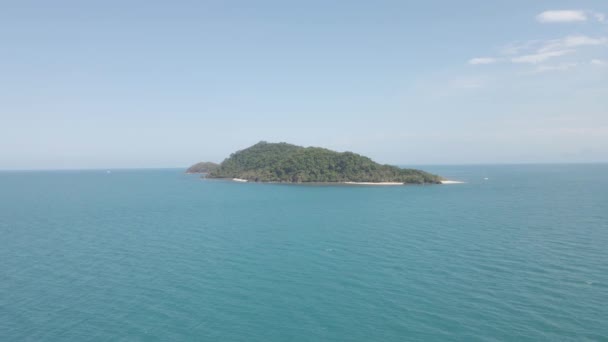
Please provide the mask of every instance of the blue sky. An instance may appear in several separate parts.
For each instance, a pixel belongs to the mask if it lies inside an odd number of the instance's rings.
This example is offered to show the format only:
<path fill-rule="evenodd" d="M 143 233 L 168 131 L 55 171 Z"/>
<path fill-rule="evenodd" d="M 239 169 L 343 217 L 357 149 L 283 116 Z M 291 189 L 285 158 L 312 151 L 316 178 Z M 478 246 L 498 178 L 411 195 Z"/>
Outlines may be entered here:
<path fill-rule="evenodd" d="M 426 164 L 592 162 L 608 162 L 608 2 L 597 1 L 371 1 L 1 1 L 0 9 L 0 169 L 40 169 L 186 166 L 201 160 L 220 161 L 230 153 L 263 139 L 355 151 L 387 164 Z"/>

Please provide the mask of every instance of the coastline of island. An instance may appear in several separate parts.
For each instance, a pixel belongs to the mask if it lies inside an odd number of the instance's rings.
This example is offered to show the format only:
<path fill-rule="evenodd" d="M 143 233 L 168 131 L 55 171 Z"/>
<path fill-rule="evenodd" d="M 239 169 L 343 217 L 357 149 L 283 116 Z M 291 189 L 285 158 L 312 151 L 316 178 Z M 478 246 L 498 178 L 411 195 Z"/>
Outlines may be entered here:
<path fill-rule="evenodd" d="M 462 181 L 450 180 L 440 180 L 441 184 L 463 184 L 466 183 Z"/>
<path fill-rule="evenodd" d="M 392 165 L 376 163 L 370 158 L 351 152 L 338 152 L 319 147 L 305 147 L 284 143 L 270 143 L 262 141 L 254 145 L 242 150 L 234 152 L 219 165 L 208 162 L 202 162 L 194 165 L 186 171 L 190 173 L 197 172 L 209 179 L 225 179 L 240 182 L 273 183 L 316 184 L 374 185 L 447 184 L 457 184 L 456 181 L 445 180 L 443 177 L 420 170 L 411 168 L 403 168 Z"/>
<path fill-rule="evenodd" d="M 327 182 L 324 184 L 337 184 L 352 185 L 375 186 L 387 186 L 406 185 L 406 183 L 400 182 L 355 182 L 347 181 L 345 182 Z M 447 185 L 451 184 L 462 184 L 466 183 L 462 181 L 448 180 L 443 180 L 439 183 Z M 236 178 L 232 178 L 232 181 L 241 183 L 250 182 L 246 179 Z M 291 184 L 286 182 L 264 182 L 267 183 L 284 183 Z"/>
<path fill-rule="evenodd" d="M 402 182 L 354 182 L 348 181 L 346 182 L 341 182 L 341 184 L 352 185 L 363 185 L 382 186 L 386 186 L 403 185 L 406 183 Z"/>

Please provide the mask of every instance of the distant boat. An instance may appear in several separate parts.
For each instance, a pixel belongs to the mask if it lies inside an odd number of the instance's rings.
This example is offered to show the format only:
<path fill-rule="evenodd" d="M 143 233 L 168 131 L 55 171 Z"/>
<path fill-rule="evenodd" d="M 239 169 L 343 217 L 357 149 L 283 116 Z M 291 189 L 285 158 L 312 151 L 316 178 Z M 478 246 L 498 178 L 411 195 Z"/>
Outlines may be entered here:
<path fill-rule="evenodd" d="M 485 176 L 484 180 L 488 180 L 490 178 L 486 177 Z"/>
<path fill-rule="evenodd" d="M 109 174 L 112 172 L 109 170 L 107 170 L 106 173 Z"/>

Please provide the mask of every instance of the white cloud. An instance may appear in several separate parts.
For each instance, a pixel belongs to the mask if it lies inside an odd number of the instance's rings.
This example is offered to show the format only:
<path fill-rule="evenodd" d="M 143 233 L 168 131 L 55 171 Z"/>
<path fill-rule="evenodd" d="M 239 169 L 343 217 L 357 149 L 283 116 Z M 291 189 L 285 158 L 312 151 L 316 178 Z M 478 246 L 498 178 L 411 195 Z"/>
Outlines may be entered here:
<path fill-rule="evenodd" d="M 542 65 L 538 66 L 535 70 L 535 73 L 549 72 L 552 71 L 565 71 L 576 67 L 579 65 L 576 63 L 560 63 L 562 64 L 554 65 Z"/>
<path fill-rule="evenodd" d="M 594 38 L 582 35 L 575 35 L 571 36 L 568 36 L 562 40 L 566 47 L 573 47 L 587 45 L 602 45 L 608 43 L 608 39 L 606 37 Z"/>
<path fill-rule="evenodd" d="M 500 49 L 500 52 L 505 55 L 515 55 L 519 54 L 523 51 L 528 50 L 532 48 L 537 47 L 540 41 L 536 40 L 533 40 L 529 41 L 521 42 L 521 41 L 510 43 L 506 45 Z"/>
<path fill-rule="evenodd" d="M 504 62 L 537 64 L 542 63 L 550 59 L 559 57 L 576 52 L 584 47 L 603 46 L 608 45 L 608 36 L 600 37 L 592 37 L 584 35 L 570 35 L 559 39 L 543 40 L 535 40 L 511 43 L 500 50 L 502 56 L 494 57 L 477 57 L 469 60 L 467 64 L 474 65 L 491 64 Z"/>
<path fill-rule="evenodd" d="M 556 57 L 562 56 L 569 53 L 573 52 L 575 50 L 560 50 L 556 51 L 541 52 L 532 54 L 515 57 L 510 60 L 514 63 L 528 63 L 535 64 L 543 62 L 551 58 Z"/>
<path fill-rule="evenodd" d="M 450 86 L 453 88 L 462 89 L 475 89 L 484 87 L 486 83 L 484 79 L 480 78 L 461 78 L 459 79 L 455 79 L 450 82 Z"/>
<path fill-rule="evenodd" d="M 543 41 L 538 40 L 520 43 L 512 44 L 503 49 L 503 53 L 516 55 L 509 60 L 514 63 L 527 63 L 536 64 L 541 63 L 551 58 L 559 57 L 571 53 L 576 52 L 576 48 L 587 46 L 593 46 L 608 45 L 608 37 L 591 37 L 584 35 L 571 35 L 563 38 Z M 528 51 L 528 54 L 518 55 L 524 51 Z"/>
<path fill-rule="evenodd" d="M 594 38 L 588 36 L 582 35 L 572 35 L 560 39 L 550 40 L 545 42 L 538 50 L 539 54 L 540 53 L 559 50 L 568 49 L 581 46 L 592 46 L 603 45 L 608 43 L 608 38 L 604 37 Z"/>
<path fill-rule="evenodd" d="M 576 10 L 549 10 L 541 13 L 536 16 L 537 21 L 544 23 L 559 23 L 576 22 L 587 21 L 587 15 L 584 11 Z"/>
<path fill-rule="evenodd" d="M 597 59 L 593 59 L 590 63 L 593 65 L 598 66 L 608 66 L 608 61 L 604 60 Z"/>
<path fill-rule="evenodd" d="M 478 58 L 473 58 L 468 61 L 469 64 L 473 65 L 477 65 L 492 64 L 497 62 L 499 61 L 495 58 L 487 57 L 476 57 Z"/>
<path fill-rule="evenodd" d="M 592 18 L 599 22 L 606 22 L 606 15 L 602 13 L 593 11 L 571 10 L 549 10 L 541 13 L 536 16 L 536 21 L 543 23 L 560 23 L 583 22 L 589 20 L 589 18 Z"/>

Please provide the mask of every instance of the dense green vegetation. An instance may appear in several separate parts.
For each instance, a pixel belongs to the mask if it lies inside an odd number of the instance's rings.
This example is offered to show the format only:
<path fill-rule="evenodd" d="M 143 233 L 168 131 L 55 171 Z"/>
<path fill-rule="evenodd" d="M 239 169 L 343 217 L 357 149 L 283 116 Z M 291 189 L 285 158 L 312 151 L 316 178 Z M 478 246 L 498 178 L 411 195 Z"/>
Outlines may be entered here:
<path fill-rule="evenodd" d="M 200 162 L 198 163 L 193 165 L 189 167 L 186 171 L 188 173 L 208 173 L 218 168 L 219 166 L 220 165 L 212 162 Z"/>
<path fill-rule="evenodd" d="M 246 149 L 234 153 L 221 163 L 219 167 L 208 174 L 209 178 L 239 178 L 259 182 L 292 182 L 296 183 L 307 182 L 399 182 L 411 184 L 440 183 L 441 177 L 423 171 L 412 169 L 403 169 L 393 166 L 375 163 L 369 158 L 350 152 L 341 153 L 318 147 L 302 147 L 285 143 L 274 143 L 260 142 Z"/>

